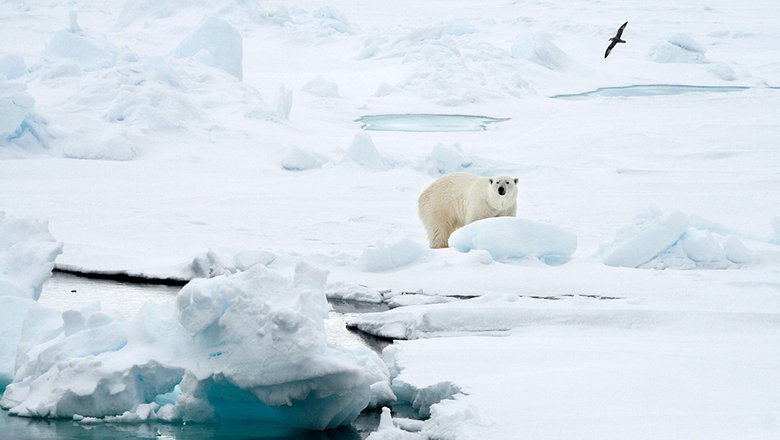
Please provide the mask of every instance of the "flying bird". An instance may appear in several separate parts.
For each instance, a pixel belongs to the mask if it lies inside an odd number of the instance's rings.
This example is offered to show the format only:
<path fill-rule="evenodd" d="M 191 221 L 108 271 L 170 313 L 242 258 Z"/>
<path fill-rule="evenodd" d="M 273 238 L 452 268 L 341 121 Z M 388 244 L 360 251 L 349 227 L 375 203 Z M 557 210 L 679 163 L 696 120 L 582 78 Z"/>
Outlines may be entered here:
<path fill-rule="evenodd" d="M 606 50 L 604 57 L 605 58 L 610 54 L 611 50 L 615 47 L 617 43 L 626 43 L 626 41 L 621 39 L 622 34 L 628 22 L 626 21 L 617 31 L 616 35 L 610 38 L 611 43 Z"/>

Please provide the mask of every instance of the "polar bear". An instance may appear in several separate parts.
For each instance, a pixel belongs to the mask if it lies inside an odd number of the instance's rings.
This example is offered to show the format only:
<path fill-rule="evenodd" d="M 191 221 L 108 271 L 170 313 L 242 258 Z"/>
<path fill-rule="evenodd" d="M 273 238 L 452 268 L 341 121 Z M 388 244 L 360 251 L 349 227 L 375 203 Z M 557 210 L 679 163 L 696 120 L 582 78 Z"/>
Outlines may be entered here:
<path fill-rule="evenodd" d="M 517 207 L 517 178 L 503 176 L 495 177 L 483 177 L 465 173 L 454 173 L 440 177 L 423 191 L 418 200 L 418 213 L 426 229 L 431 248 L 448 248 L 448 240 L 452 232 L 465 225 L 484 218 L 516 215 Z"/>

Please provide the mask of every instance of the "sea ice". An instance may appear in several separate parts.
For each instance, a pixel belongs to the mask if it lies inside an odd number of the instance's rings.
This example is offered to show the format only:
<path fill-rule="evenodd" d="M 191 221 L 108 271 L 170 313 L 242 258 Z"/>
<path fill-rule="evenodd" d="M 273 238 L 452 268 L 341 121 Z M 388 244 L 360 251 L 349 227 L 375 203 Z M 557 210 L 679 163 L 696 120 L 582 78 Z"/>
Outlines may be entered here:
<path fill-rule="evenodd" d="M 370 135 L 364 132 L 358 132 L 355 136 L 344 156 L 343 160 L 353 162 L 365 168 L 378 171 L 383 170 L 388 168 L 384 159 L 377 149 Z"/>
<path fill-rule="evenodd" d="M 315 152 L 304 150 L 296 146 L 291 146 L 285 150 L 280 161 L 282 168 L 289 171 L 303 171 L 320 168 L 327 162 L 327 158 Z"/>
<path fill-rule="evenodd" d="M 703 268 L 712 269 L 723 269 L 750 263 L 753 259 L 749 250 L 736 235 L 725 236 L 708 228 L 706 222 L 699 221 L 696 227 L 692 226 L 688 216 L 680 212 L 675 212 L 664 219 L 660 212 L 652 211 L 636 218 L 634 224 L 623 228 L 614 242 L 602 250 L 603 262 L 610 266 L 664 269 L 670 268 L 683 269 Z"/>
<path fill-rule="evenodd" d="M 325 98 L 339 98 L 338 86 L 336 83 L 326 80 L 320 77 L 316 77 L 305 84 L 302 90 L 314 96 Z"/>
<path fill-rule="evenodd" d="M 487 250 L 495 260 L 501 260 L 522 259 L 528 257 L 535 257 L 547 264 L 555 265 L 565 263 L 576 249 L 577 245 L 577 237 L 572 233 L 552 225 L 511 217 L 485 218 L 474 222 L 455 231 L 449 238 L 449 246 L 462 252 L 468 252 L 475 249 Z"/>
<path fill-rule="evenodd" d="M 10 53 L 12 54 L 4 54 L 0 55 L 0 78 L 4 77 L 7 79 L 16 79 L 27 73 L 27 67 L 23 57 L 20 55 Z"/>
<path fill-rule="evenodd" d="M 17 352 L 29 347 L 30 341 L 36 341 L 52 329 L 50 323 L 58 318 L 57 314 L 40 306 L 35 302 L 41 294 L 42 286 L 50 276 L 56 257 L 62 252 L 62 244 L 55 241 L 49 232 L 47 224 L 36 220 L 13 218 L 0 211 L 0 392 L 10 382 L 14 374 L 17 361 Z"/>
<path fill-rule="evenodd" d="M 239 31 L 227 22 L 217 17 L 210 17 L 203 22 L 185 39 L 178 45 L 173 54 L 179 57 L 191 57 L 205 64 L 224 70 L 240 80 L 243 78 L 242 56 L 242 37 Z"/>
<path fill-rule="evenodd" d="M 242 273 L 192 281 L 179 292 L 174 305 L 147 303 L 131 321 L 120 320 L 93 308 L 65 312 L 55 331 L 48 331 L 45 339 L 19 355 L 14 381 L 7 387 L 1 405 L 15 415 L 35 417 L 82 417 L 90 421 L 135 421 L 152 417 L 166 420 L 209 421 L 220 419 L 248 419 L 292 428 L 323 429 L 351 423 L 367 405 L 380 405 L 394 399 L 388 380 L 389 372 L 378 356 L 365 347 L 349 349 L 329 345 L 325 337 L 323 321 L 330 310 L 323 291 L 328 273 L 300 263 L 292 280 L 286 279 L 258 263 Z"/>
<path fill-rule="evenodd" d="M 359 261 L 360 266 L 363 271 L 374 272 L 396 269 L 411 263 L 419 259 L 426 251 L 422 246 L 410 239 L 406 238 L 390 243 L 379 242 L 374 246 L 369 246 L 364 249 Z"/>
<path fill-rule="evenodd" d="M 544 67 L 551 70 L 560 70 L 564 69 L 572 63 L 570 57 L 551 41 L 550 36 L 544 32 L 539 32 L 525 35 L 517 39 L 513 44 L 511 50 L 511 54 L 513 58 L 527 60 L 531 61 Z"/>

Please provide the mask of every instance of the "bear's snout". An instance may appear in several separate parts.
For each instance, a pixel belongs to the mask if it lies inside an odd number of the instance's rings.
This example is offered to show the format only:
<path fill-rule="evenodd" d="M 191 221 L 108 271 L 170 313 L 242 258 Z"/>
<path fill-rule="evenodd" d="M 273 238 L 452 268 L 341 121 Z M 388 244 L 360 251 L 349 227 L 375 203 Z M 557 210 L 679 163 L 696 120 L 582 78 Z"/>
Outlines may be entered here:
<path fill-rule="evenodd" d="M 506 190 L 505 190 L 504 186 L 500 186 L 499 185 L 498 190 L 499 195 L 504 196 L 506 194 Z"/>

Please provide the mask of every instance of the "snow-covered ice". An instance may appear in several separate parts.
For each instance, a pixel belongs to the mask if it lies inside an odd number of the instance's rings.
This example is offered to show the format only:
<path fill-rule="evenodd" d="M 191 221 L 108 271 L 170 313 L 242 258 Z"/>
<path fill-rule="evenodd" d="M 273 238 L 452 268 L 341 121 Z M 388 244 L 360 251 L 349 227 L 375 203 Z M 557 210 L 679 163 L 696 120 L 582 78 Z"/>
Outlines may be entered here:
<path fill-rule="evenodd" d="M 83 422 L 137 422 L 151 418 L 172 421 L 250 420 L 290 428 L 323 429 L 351 423 L 367 405 L 379 405 L 395 399 L 388 382 L 388 371 L 377 355 L 364 346 L 350 349 L 333 346 L 326 341 L 323 324 L 329 310 L 323 290 L 328 273 L 300 263 L 292 280 L 276 274 L 261 264 L 234 275 L 195 280 L 181 289 L 174 304 L 148 303 L 128 321 L 101 310 L 99 304 L 48 316 L 45 339 L 36 334 L 37 345 L 24 340 L 26 350 L 18 350 L 14 380 L 6 389 L 0 404 L 14 415 L 41 417 L 74 417 Z"/>
<path fill-rule="evenodd" d="M 320 342 L 317 327 L 324 296 L 387 302 L 394 310 L 355 318 L 362 329 L 412 339 L 395 343 L 384 356 L 393 383 L 378 381 L 383 365 L 373 355 L 317 349 L 347 380 L 304 381 L 324 394 L 355 385 L 354 399 L 337 399 L 345 412 L 310 421 L 315 427 L 348 420 L 360 405 L 393 390 L 431 413 L 427 421 L 385 425 L 376 435 L 466 439 L 563 438 L 774 438 L 780 430 L 778 319 L 780 312 L 780 165 L 776 142 L 780 137 L 780 52 L 777 2 L 624 2 L 618 7 L 588 0 L 565 2 L 420 2 L 278 1 L 156 2 L 129 0 L 51 2 L 33 1 L 0 3 L 0 208 L 8 219 L 38 219 L 36 244 L 48 249 L 28 265 L 6 260 L 0 275 L 13 333 L 15 359 L 3 358 L 4 375 L 18 367 L 29 373 L 5 393 L 20 414 L 73 413 L 87 421 L 106 416 L 124 420 L 211 416 L 225 409 L 209 393 L 241 394 L 219 376 L 243 381 L 245 371 L 213 369 L 243 346 L 240 341 L 208 341 L 222 336 L 258 341 L 230 320 L 267 317 L 278 327 L 252 324 L 287 342 L 292 327 Z M 416 211 L 417 196 L 439 175 L 457 171 L 518 177 L 518 218 L 462 228 L 463 247 L 429 250 Z M 178 309 L 146 307 L 133 320 L 86 303 L 64 317 L 31 300 L 55 258 L 60 268 L 185 280 L 202 276 L 184 291 L 192 306 L 178 320 Z M 363 115 L 487 115 L 508 119 L 479 131 L 364 131 L 356 120 Z M 260 279 L 301 300 L 298 309 L 281 300 L 261 306 L 251 294 Z M 626 20 L 625 43 L 604 60 L 608 38 Z M 300 396 L 294 393 L 264 394 L 266 384 L 245 383 L 266 398 Z M 131 371 L 154 376 L 147 389 L 132 381 Z M 301 264 L 306 268 L 303 285 L 287 278 Z M 87 355 L 82 343 L 91 337 L 102 352 Z M 65 389 L 86 397 L 79 413 Z M 246 310 L 219 307 L 233 302 L 254 305 Z M 542 264 L 551 254 L 566 256 L 552 264 Z M 253 396 L 247 414 L 262 407 Z M 245 350 L 239 356 L 261 356 L 261 351 Z"/>
<path fill-rule="evenodd" d="M 480 220 L 465 226 L 453 232 L 449 239 L 449 246 L 462 252 L 468 252 L 472 250 L 486 250 L 495 260 L 503 260 L 522 259 L 528 257 L 534 257 L 547 264 L 562 264 L 573 254 L 577 246 L 577 239 L 575 235 L 552 225 L 511 217 L 499 217 Z"/>

